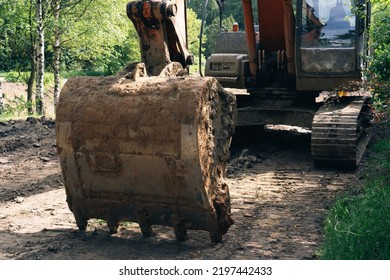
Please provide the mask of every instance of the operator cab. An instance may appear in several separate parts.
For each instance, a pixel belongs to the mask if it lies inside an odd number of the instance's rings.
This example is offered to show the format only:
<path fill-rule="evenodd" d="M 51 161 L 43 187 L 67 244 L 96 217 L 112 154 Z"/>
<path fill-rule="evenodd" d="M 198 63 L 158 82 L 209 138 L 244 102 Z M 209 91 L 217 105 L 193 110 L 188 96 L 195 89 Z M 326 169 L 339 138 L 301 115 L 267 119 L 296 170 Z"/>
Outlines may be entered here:
<path fill-rule="evenodd" d="M 365 31 L 369 18 L 365 16 L 368 12 L 369 7 L 364 0 L 355 1 L 347 0 L 298 0 L 296 35 L 296 53 L 297 61 L 296 65 L 297 79 L 297 90 L 331 90 L 350 81 L 359 80 L 361 76 L 361 72 L 363 65 L 362 58 L 366 49 L 366 35 Z M 356 8 L 362 16 L 356 16 Z M 353 2 L 357 2 L 359 4 L 355 8 Z"/>

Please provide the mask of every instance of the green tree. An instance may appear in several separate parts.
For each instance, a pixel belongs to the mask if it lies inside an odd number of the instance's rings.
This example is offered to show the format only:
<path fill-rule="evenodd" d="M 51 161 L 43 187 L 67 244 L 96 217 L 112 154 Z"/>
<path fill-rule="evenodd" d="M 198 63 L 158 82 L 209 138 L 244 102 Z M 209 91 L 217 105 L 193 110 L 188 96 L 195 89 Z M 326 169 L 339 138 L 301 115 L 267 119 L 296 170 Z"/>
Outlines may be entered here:
<path fill-rule="evenodd" d="M 210 25 L 206 27 L 205 32 L 207 39 L 207 41 L 205 45 L 205 56 L 207 57 L 211 55 L 211 54 L 215 52 L 216 44 L 216 40 L 217 36 L 220 31 L 220 23 L 219 18 L 215 18 L 211 24 Z M 225 31 L 231 31 L 232 29 L 233 24 L 236 20 L 231 16 L 228 17 L 223 19 L 222 24 L 222 30 Z"/>
<path fill-rule="evenodd" d="M 45 60 L 45 29 L 44 25 L 46 8 L 44 4 L 45 4 L 43 0 L 36 0 L 35 4 L 36 14 L 35 12 L 36 20 L 36 30 L 37 34 L 36 51 L 37 52 L 36 59 L 36 68 L 37 66 L 36 77 L 36 110 L 38 114 L 45 114 L 44 103 L 45 105 L 44 96 L 44 82 Z"/>
<path fill-rule="evenodd" d="M 103 71 L 110 69 L 113 65 L 109 65 L 113 58 L 121 57 L 120 53 L 123 52 L 123 48 L 127 49 L 126 43 L 135 33 L 131 31 L 132 25 L 126 14 L 126 5 L 128 1 L 124 0 L 116 0 L 108 1 L 98 0 L 90 1 L 91 0 L 78 4 L 80 5 L 77 10 L 64 16 L 61 23 L 62 29 L 62 39 L 61 48 L 64 54 L 64 59 L 66 59 L 66 65 L 68 69 L 77 68 L 84 70 L 89 70 L 93 68 L 99 68 Z"/>
<path fill-rule="evenodd" d="M 14 70 L 20 72 L 28 68 L 30 60 L 29 39 L 29 35 L 30 31 L 33 27 L 29 25 L 28 14 L 29 7 L 28 2 L 26 5 L 25 1 L 14 1 L 0 0 L 0 71 L 7 71 Z M 23 9 L 22 12 L 19 10 Z"/>
<path fill-rule="evenodd" d="M 369 59 L 370 61 L 370 70 L 372 73 L 372 78 L 371 82 L 373 88 L 374 98 L 378 105 L 384 108 L 388 107 L 390 104 L 389 100 L 390 98 L 390 1 L 378 0 L 374 1 L 373 2 L 372 22 L 370 31 L 371 37 L 371 48 L 374 50 Z"/>
<path fill-rule="evenodd" d="M 33 89 L 35 80 L 36 68 L 36 33 L 35 0 L 16 0 L 14 1 L 0 0 L 0 14 L 2 15 L 0 21 L 0 71 L 6 71 L 15 70 L 19 72 L 25 71 L 29 71 L 29 77 L 26 78 L 27 86 L 27 102 L 31 104 L 33 100 Z M 32 113 L 32 108 L 29 106 L 29 113 Z"/>
<path fill-rule="evenodd" d="M 208 4 L 206 12 L 206 14 L 204 14 L 204 5 L 206 4 L 206 0 L 188 0 L 187 3 L 187 7 L 191 9 L 196 13 L 198 18 L 201 19 L 205 16 L 206 25 L 211 23 L 215 18 L 219 17 L 219 11 L 218 6 L 216 0 L 208 0 Z"/>
<path fill-rule="evenodd" d="M 207 57 L 211 55 L 215 50 L 216 40 L 217 35 L 220 31 L 220 19 L 219 8 L 216 0 L 209 0 L 205 20 L 205 24 L 204 31 L 206 40 L 203 41 L 204 51 L 204 55 Z M 244 19 L 242 4 L 241 0 L 237 1 L 225 0 L 224 3 L 222 26 L 222 30 L 231 30 L 234 22 L 237 22 L 239 25 L 241 30 L 245 30 Z M 204 11 L 205 0 L 188 0 L 188 7 L 192 8 L 196 12 L 197 16 L 201 19 L 205 16 Z M 257 23 L 257 1 L 252 1 L 254 22 Z"/>
<path fill-rule="evenodd" d="M 233 17 L 237 23 L 238 23 L 242 30 L 244 30 L 244 18 L 242 4 L 242 0 L 225 0 L 224 5 L 223 18 Z M 205 20 L 206 20 L 206 26 L 210 25 L 214 21 L 219 17 L 219 9 L 216 0 L 209 0 L 209 2 Z M 204 8 L 205 0 L 188 0 L 188 7 L 192 8 L 197 14 L 198 18 L 202 19 L 203 17 Z M 255 25 L 257 22 L 257 1 L 253 0 L 252 2 L 254 17 Z"/>
<path fill-rule="evenodd" d="M 190 51 L 194 56 L 194 66 L 191 67 L 191 72 L 198 72 L 199 70 L 199 64 L 197 63 L 199 60 L 199 47 L 200 43 L 199 36 L 200 35 L 199 31 L 201 27 L 201 21 L 202 20 L 198 19 L 197 15 L 194 10 L 190 9 L 192 8 L 187 8 L 187 25 L 188 43 L 188 47 Z M 203 36 L 203 41 L 205 41 L 207 37 Z"/>
<path fill-rule="evenodd" d="M 130 25 L 127 36 L 124 38 L 123 42 L 119 42 L 118 44 L 114 45 L 111 52 L 107 56 L 103 56 L 97 63 L 97 66 L 103 68 L 106 74 L 113 74 L 115 73 L 129 63 L 136 62 L 140 61 L 140 51 L 137 32 L 130 21 Z"/>
<path fill-rule="evenodd" d="M 60 67 L 65 66 L 69 69 L 86 69 L 99 68 L 107 72 L 113 72 L 129 61 L 139 56 L 138 44 L 136 38 L 136 33 L 126 15 L 126 5 L 129 0 L 114 0 L 110 1 L 96 0 L 18 0 L 12 1 L 0 0 L 0 71 L 30 71 L 28 82 L 28 101 L 32 100 L 34 83 L 36 74 L 38 57 L 42 61 L 39 73 L 43 73 L 43 63 L 46 63 L 46 67 L 51 66 L 56 77 L 55 82 L 55 95 L 58 96 Z M 39 100 L 43 99 L 43 92 L 42 79 L 39 79 L 39 96 Z M 37 38 L 44 33 L 45 37 L 41 36 L 41 42 L 37 44 Z M 41 52 L 37 57 L 37 45 L 41 47 Z M 42 23 L 38 29 L 37 22 Z"/>

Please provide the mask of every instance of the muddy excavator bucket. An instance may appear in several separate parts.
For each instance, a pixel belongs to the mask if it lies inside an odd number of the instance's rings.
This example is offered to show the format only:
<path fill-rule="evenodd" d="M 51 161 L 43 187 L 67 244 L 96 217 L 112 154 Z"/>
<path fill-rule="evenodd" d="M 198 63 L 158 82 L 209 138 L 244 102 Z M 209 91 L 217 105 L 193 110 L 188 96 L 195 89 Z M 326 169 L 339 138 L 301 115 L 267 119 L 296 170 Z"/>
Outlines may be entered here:
<path fill-rule="evenodd" d="M 79 77 L 68 80 L 61 93 L 56 120 L 57 145 L 64 178 L 68 204 L 75 217 L 77 225 L 81 231 L 86 229 L 88 219 L 93 218 L 105 219 L 111 232 L 116 233 L 119 221 L 130 221 L 138 223 L 144 236 L 153 236 L 152 225 L 166 225 L 174 228 L 177 239 L 181 240 L 186 239 L 186 230 L 204 230 L 209 232 L 213 242 L 219 242 L 233 222 L 231 217 L 229 191 L 223 179 L 236 117 L 234 96 L 227 93 L 214 78 L 186 77 L 142 77 L 142 72 L 129 69 L 114 76 L 106 77 Z M 143 68 L 142 64 L 137 64 L 132 68 Z"/>

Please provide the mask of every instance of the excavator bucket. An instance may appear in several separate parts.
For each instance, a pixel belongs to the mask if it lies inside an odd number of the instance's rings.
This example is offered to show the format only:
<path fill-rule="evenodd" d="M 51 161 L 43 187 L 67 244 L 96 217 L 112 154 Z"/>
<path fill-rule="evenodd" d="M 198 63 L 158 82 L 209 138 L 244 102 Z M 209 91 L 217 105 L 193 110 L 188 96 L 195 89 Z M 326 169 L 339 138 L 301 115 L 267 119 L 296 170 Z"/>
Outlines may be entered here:
<path fill-rule="evenodd" d="M 186 77 L 147 77 L 142 64 L 138 64 L 114 76 L 106 77 L 78 77 L 69 79 L 62 90 L 57 110 L 56 125 L 57 143 L 69 208 L 73 212 L 79 230 L 85 230 L 90 218 L 106 219 L 111 234 L 117 232 L 119 221 L 130 221 L 138 223 L 144 236 L 153 236 L 152 225 L 163 225 L 173 227 L 178 240 L 187 239 L 187 230 L 202 230 L 209 231 L 212 242 L 219 242 L 233 222 L 231 217 L 229 191 L 223 178 L 229 154 L 229 148 L 236 121 L 235 97 L 225 91 L 214 78 Z"/>

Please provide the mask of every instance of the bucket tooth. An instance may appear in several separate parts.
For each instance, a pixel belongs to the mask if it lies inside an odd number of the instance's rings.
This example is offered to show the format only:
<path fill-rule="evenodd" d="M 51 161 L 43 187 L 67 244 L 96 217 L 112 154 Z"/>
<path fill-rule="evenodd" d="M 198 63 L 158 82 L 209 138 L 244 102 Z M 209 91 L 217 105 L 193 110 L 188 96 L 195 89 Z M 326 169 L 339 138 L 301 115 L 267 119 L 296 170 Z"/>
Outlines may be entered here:
<path fill-rule="evenodd" d="M 119 225 L 119 221 L 117 219 L 113 218 L 109 218 L 106 220 L 109 230 L 110 234 L 116 234 L 118 231 Z"/>
<path fill-rule="evenodd" d="M 176 238 L 179 241 L 183 241 L 188 240 L 187 230 L 186 227 L 184 227 L 180 225 L 176 225 L 175 227 L 174 225 L 174 230 Z"/>
<path fill-rule="evenodd" d="M 79 209 L 75 208 L 73 208 L 73 213 L 75 218 L 76 224 L 80 231 L 86 231 L 88 223 L 88 218 L 85 217 Z"/>

